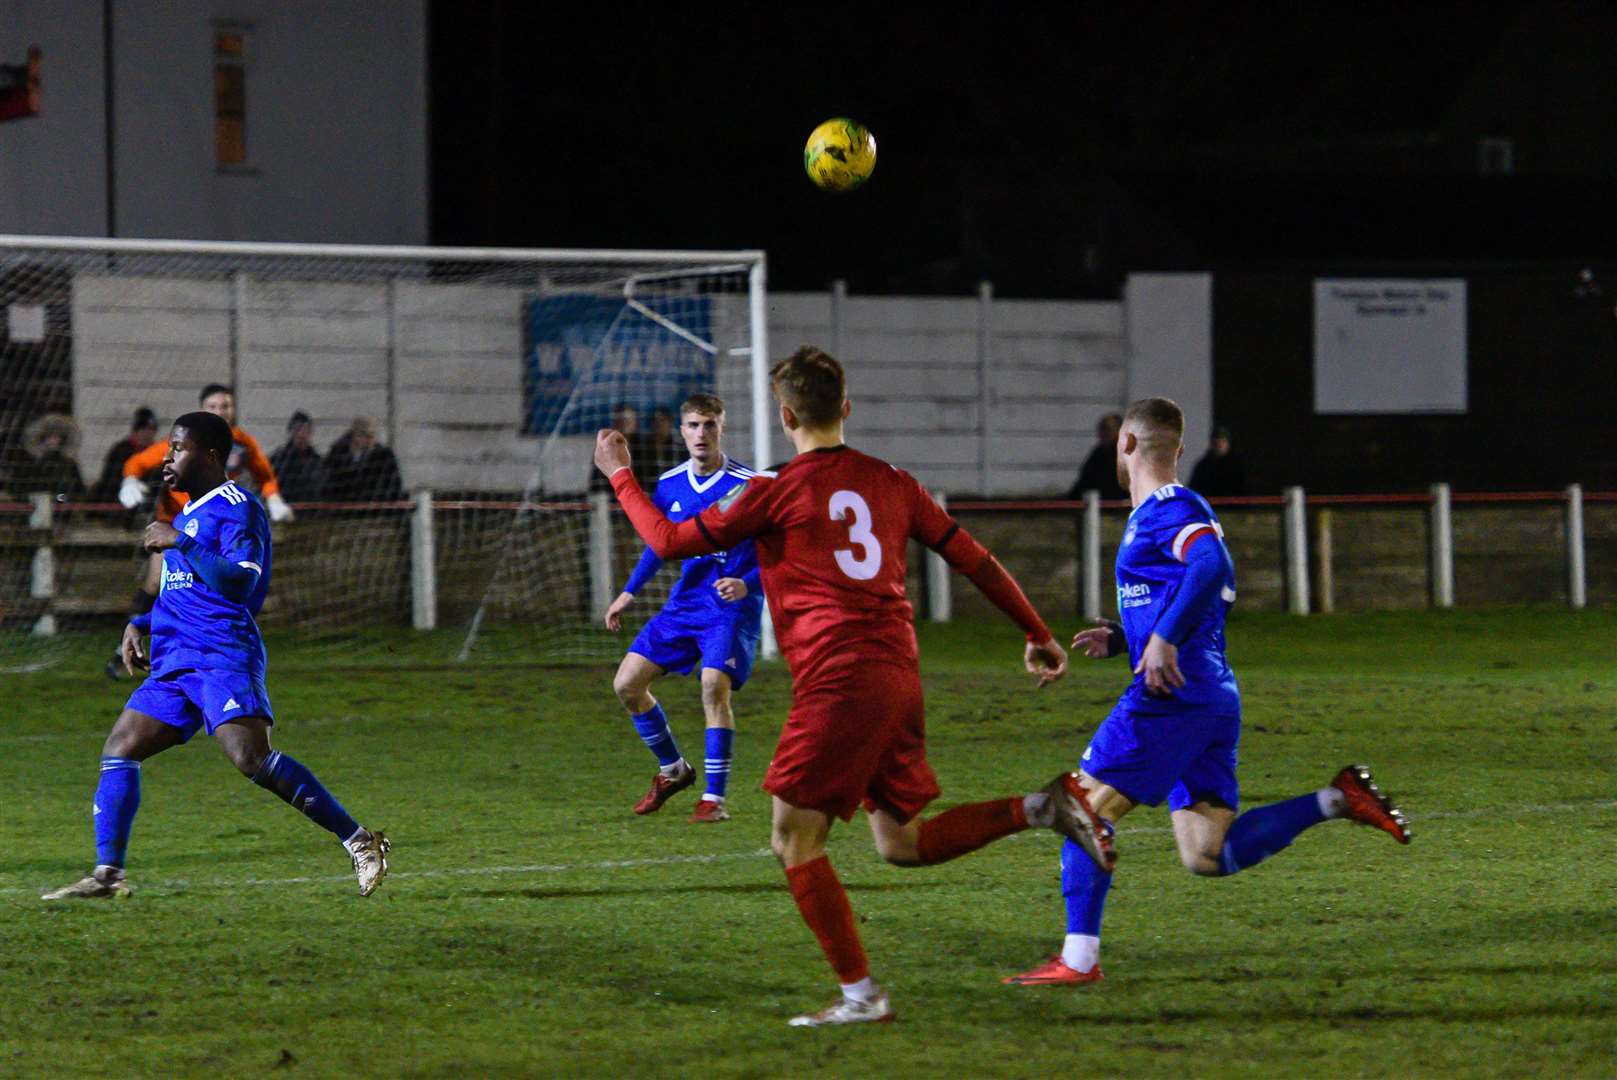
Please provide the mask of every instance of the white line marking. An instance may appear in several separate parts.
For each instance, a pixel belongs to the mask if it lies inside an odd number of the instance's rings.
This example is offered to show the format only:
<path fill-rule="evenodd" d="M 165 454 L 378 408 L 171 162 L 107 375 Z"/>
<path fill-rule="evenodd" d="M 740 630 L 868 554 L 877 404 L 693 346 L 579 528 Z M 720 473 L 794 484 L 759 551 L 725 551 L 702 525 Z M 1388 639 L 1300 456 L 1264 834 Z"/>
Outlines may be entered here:
<path fill-rule="evenodd" d="M 760 848 L 753 851 L 611 860 L 583 863 L 544 863 L 442 868 L 407 871 L 390 871 L 389 877 L 406 879 L 573 873 L 708 863 L 773 857 L 770 848 Z M 139 892 L 177 892 L 191 890 L 234 889 L 351 882 L 354 876 L 350 874 L 261 879 L 215 879 L 195 881 L 176 879 L 152 883 L 133 882 Z M 1617 799 L 1483 808 L 1460 811 L 1436 811 L 1417 816 L 1408 815 L 1409 821 L 1459 820 L 1507 816 L 1513 814 L 1585 813 L 1617 810 Z M 1172 833 L 1171 826 L 1136 826 L 1117 829 L 1120 836 Z M 49 888 L 0 887 L 0 896 L 38 895 Z"/>

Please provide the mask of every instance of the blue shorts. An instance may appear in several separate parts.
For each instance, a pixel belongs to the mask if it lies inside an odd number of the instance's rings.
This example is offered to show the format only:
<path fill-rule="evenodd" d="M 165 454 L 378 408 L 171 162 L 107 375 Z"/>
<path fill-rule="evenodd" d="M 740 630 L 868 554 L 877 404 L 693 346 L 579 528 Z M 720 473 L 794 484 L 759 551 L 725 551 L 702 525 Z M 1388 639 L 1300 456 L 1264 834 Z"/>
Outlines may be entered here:
<path fill-rule="evenodd" d="M 1235 811 L 1240 800 L 1236 771 L 1241 716 L 1225 707 L 1175 707 L 1168 701 L 1140 700 L 1131 693 L 1125 695 L 1096 731 L 1084 753 L 1079 766 L 1091 776 L 1111 786 L 1136 803 L 1159 805 L 1166 799 L 1171 810 L 1180 810 L 1202 800 L 1220 803 Z"/>
<path fill-rule="evenodd" d="M 734 689 L 740 689 L 750 676 L 758 641 L 761 610 L 756 605 L 739 605 L 735 612 L 705 608 L 666 607 L 644 626 L 628 650 L 641 655 L 666 671 L 683 675 L 689 673 L 698 665 L 728 674 Z"/>
<path fill-rule="evenodd" d="M 261 716 L 274 723 L 270 702 L 263 679 L 240 672 L 184 669 L 147 678 L 130 696 L 125 708 L 146 714 L 182 732 L 182 741 L 187 741 L 202 727 L 211 737 L 219 726 L 242 717 Z"/>

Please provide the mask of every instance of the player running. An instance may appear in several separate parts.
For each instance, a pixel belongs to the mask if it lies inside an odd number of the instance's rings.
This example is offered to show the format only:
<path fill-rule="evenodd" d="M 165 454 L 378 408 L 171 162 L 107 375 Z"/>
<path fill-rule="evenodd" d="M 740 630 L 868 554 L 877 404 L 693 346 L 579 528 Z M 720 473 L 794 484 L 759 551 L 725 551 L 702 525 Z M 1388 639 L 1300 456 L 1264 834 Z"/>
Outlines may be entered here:
<path fill-rule="evenodd" d="M 1030 826 L 1052 827 L 1104 860 L 1110 858 L 1110 839 L 1088 808 L 1075 774 L 1064 774 L 1033 794 L 961 806 L 924 821 L 918 814 L 941 793 L 925 755 L 922 695 L 911 606 L 905 596 L 907 542 L 916 538 L 966 575 L 1026 633 L 1025 664 L 1043 686 L 1063 676 L 1067 658 L 1017 584 L 992 555 L 946 514 L 909 474 L 843 444 L 843 428 L 849 409 L 842 366 L 818 349 L 805 347 L 773 369 L 771 377 L 783 427 L 799 454 L 773 477 L 762 473 L 697 517 L 675 524 L 662 515 L 633 479 L 626 439 L 614 430 L 599 433 L 595 457 L 642 538 L 664 559 L 725 550 L 754 537 L 768 605 L 793 679 L 793 703 L 762 787 L 773 796 L 772 848 L 782 861 L 794 900 L 842 984 L 843 999 L 818 1013 L 792 1018 L 793 1027 L 892 1020 L 889 997 L 874 983 L 847 896 L 824 851 L 833 818 L 849 819 L 861 804 L 867 809 L 876 850 L 887 861 L 904 867 L 939 864 Z"/>
<path fill-rule="evenodd" d="M 191 412 L 174 421 L 162 469 L 164 486 L 189 498 L 173 524 L 156 520 L 145 528 L 144 548 L 162 556 L 162 587 L 152 613 L 130 619 L 119 652 L 130 674 L 147 664 L 141 645 L 142 634 L 151 633 L 150 674 L 131 696 L 104 744 L 94 807 L 97 864 L 89 877 L 42 896 L 46 900 L 128 896 L 124 864 L 132 823 L 140 801 L 141 761 L 190 739 L 200 727 L 215 738 L 235 766 L 253 782 L 272 791 L 342 841 L 350 855 L 361 895 L 370 895 L 386 873 L 389 844 L 382 834 L 361 828 L 306 767 L 270 746 L 271 708 L 264 681 L 267 655 L 254 617 L 263 604 L 271 574 L 271 536 L 263 507 L 226 477 L 233 442 L 230 424 L 210 412 Z"/>
<path fill-rule="evenodd" d="M 199 394 L 199 403 L 203 411 L 219 416 L 231 427 L 233 443 L 226 466 L 228 479 L 235 480 L 245 471 L 253 477 L 271 520 L 277 522 L 293 520 L 293 511 L 281 495 L 273 468 L 254 437 L 235 425 L 235 407 L 233 389 L 216 383 L 205 386 Z M 143 477 L 163 466 L 168 446 L 158 440 L 125 460 L 118 499 L 126 509 L 137 509 L 149 494 Z M 158 593 L 162 559 L 155 551 L 150 556 L 133 601 L 131 616 L 141 616 L 150 611 Z M 172 523 L 188 498 L 184 493 L 165 489 L 160 491 L 156 507 L 157 521 Z M 107 676 L 117 680 L 126 673 L 122 657 L 115 654 L 105 666 Z"/>
<path fill-rule="evenodd" d="M 1348 765 L 1325 788 L 1283 802 L 1257 807 L 1237 817 L 1236 751 L 1240 733 L 1240 693 L 1225 654 L 1224 623 L 1236 597 L 1234 567 L 1217 518 L 1203 498 L 1177 483 L 1176 468 L 1182 450 L 1183 414 L 1173 401 L 1156 397 L 1135 402 L 1126 412 L 1118 446 L 1118 478 L 1134 503 L 1115 562 L 1120 621 L 1079 632 L 1072 646 L 1094 658 L 1127 652 L 1135 677 L 1082 754 L 1081 783 L 1108 830 L 1136 805 L 1168 803 L 1181 860 L 1190 872 L 1211 877 L 1238 873 L 1283 850 L 1303 831 L 1330 818 L 1346 818 L 1379 828 L 1406 845 L 1411 837 L 1402 815 L 1378 789 L 1364 766 Z M 1061 953 L 1035 969 L 1002 980 L 1017 985 L 1098 983 L 1101 913 L 1112 871 L 1069 842 L 1061 854 L 1061 882 L 1067 910 L 1067 933 Z"/>
<path fill-rule="evenodd" d="M 729 820 L 725 799 L 735 733 L 730 694 L 748 681 L 759 636 L 763 601 L 754 544 L 748 539 L 729 550 L 687 559 L 666 605 L 640 630 L 614 677 L 614 691 L 630 713 L 638 735 L 660 762 L 648 792 L 633 808 L 636 815 L 657 812 L 671 796 L 694 783 L 696 772 L 680 753 L 664 709 L 648 689 L 652 682 L 668 672 L 686 675 L 700 662 L 703 707 L 706 721 L 704 771 L 707 787 L 689 820 L 693 823 L 715 823 Z M 681 404 L 679 429 L 691 458 L 661 475 L 652 495 L 653 504 L 672 521 L 689 520 L 757 475 L 722 452 L 725 406 L 714 394 L 697 393 Z M 621 593 L 606 611 L 605 624 L 613 632 L 621 629 L 621 615 L 664 563 L 648 546 Z"/>

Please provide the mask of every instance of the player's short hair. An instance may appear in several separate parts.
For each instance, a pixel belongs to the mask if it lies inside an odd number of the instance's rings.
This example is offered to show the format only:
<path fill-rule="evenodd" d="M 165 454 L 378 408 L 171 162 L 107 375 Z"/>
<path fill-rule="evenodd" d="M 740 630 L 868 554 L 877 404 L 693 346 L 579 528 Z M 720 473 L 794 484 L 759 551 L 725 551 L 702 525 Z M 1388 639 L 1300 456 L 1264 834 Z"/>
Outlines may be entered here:
<path fill-rule="evenodd" d="M 133 415 L 131 429 L 136 430 L 156 426 L 156 413 L 149 407 L 143 406 L 136 409 Z"/>
<path fill-rule="evenodd" d="M 693 393 L 682 402 L 679 411 L 681 420 L 686 413 L 694 413 L 706 417 L 722 417 L 726 412 L 723 400 L 716 395 L 705 393 Z"/>
<path fill-rule="evenodd" d="M 1144 456 L 1152 459 L 1171 463 L 1176 460 L 1182 444 L 1185 418 L 1181 409 L 1173 400 L 1158 397 L 1138 400 L 1127 407 L 1122 424 L 1134 427 Z"/>
<path fill-rule="evenodd" d="M 814 427 L 823 427 L 834 423 L 840 416 L 842 406 L 846 398 L 846 379 L 843 367 L 836 359 L 817 347 L 802 346 L 788 358 L 776 364 L 771 371 L 771 385 L 777 399 L 795 412 L 802 423 Z"/>
<path fill-rule="evenodd" d="M 210 397 L 221 392 L 229 394 L 233 397 L 234 393 L 233 388 L 225 384 L 211 383 L 202 388 L 198 398 L 199 404 L 203 403 Z"/>
<path fill-rule="evenodd" d="M 222 463 L 228 459 L 234 445 L 234 437 L 229 424 L 215 414 L 203 411 L 194 411 L 180 416 L 174 421 L 173 429 L 185 429 L 190 439 L 200 448 L 215 452 Z"/>

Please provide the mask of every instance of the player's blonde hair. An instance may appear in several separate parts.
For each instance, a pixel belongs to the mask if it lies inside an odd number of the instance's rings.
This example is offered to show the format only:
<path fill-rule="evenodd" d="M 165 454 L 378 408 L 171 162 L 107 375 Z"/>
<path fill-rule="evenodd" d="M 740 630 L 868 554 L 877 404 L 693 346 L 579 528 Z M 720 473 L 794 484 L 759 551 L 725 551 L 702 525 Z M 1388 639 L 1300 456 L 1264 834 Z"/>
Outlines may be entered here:
<path fill-rule="evenodd" d="M 826 427 L 838 421 L 846 395 L 846 380 L 844 370 L 838 361 L 815 346 L 802 346 L 788 358 L 776 364 L 771 371 L 771 385 L 777 399 L 795 412 L 800 422 L 809 427 Z"/>
<path fill-rule="evenodd" d="M 718 396 L 706 393 L 692 393 L 680 406 L 679 415 L 682 419 L 686 414 L 691 413 L 706 417 L 723 417 L 726 411 L 724 403 Z"/>
<path fill-rule="evenodd" d="M 1182 448 L 1184 417 L 1182 410 L 1173 400 L 1155 397 L 1137 400 L 1126 409 L 1123 420 L 1123 427 L 1132 427 L 1138 440 L 1140 451 L 1145 458 L 1170 465 L 1176 461 Z"/>

